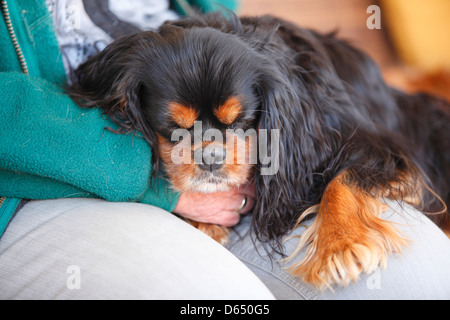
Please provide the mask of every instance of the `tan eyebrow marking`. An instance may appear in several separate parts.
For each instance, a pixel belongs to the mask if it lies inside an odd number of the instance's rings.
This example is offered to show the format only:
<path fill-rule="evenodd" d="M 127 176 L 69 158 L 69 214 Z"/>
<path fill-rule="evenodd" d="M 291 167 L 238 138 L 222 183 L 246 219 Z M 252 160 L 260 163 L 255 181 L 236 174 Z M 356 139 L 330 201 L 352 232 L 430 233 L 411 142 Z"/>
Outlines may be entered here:
<path fill-rule="evenodd" d="M 178 103 L 170 103 L 169 106 L 169 111 L 170 115 L 175 122 L 182 128 L 186 129 L 191 128 L 198 117 L 198 112 L 195 110 L 191 108 Z"/>
<path fill-rule="evenodd" d="M 214 112 L 215 115 L 218 119 L 221 122 L 228 125 L 233 123 L 236 119 L 241 113 L 242 111 L 242 107 L 239 99 L 235 97 L 231 97 L 222 105 L 216 110 Z"/>

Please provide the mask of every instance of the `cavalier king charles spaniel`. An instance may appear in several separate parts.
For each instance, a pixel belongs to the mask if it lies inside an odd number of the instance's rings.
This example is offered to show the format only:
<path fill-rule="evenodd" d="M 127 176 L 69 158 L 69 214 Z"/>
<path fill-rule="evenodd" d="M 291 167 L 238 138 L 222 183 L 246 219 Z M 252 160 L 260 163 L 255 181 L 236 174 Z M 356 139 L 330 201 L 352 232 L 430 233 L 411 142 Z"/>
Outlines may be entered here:
<path fill-rule="evenodd" d="M 378 67 L 369 56 L 331 34 L 321 34 L 272 16 L 238 18 L 233 15 L 212 14 L 184 18 L 166 23 L 156 31 L 146 31 L 116 40 L 100 53 L 88 60 L 77 69 L 69 93 L 80 106 L 98 107 L 120 126 L 122 132 L 139 132 L 152 147 L 154 171 L 167 178 L 176 191 L 216 192 L 254 182 L 258 197 L 252 213 L 252 227 L 258 240 L 268 243 L 275 252 L 283 252 L 282 238 L 307 218 L 316 217 L 302 236 L 297 252 L 303 247 L 306 251 L 305 259 L 289 268 L 292 274 L 319 288 L 329 287 L 334 284 L 345 285 L 357 279 L 360 273 L 374 271 L 378 266 L 385 267 L 387 257 L 392 253 L 401 251 L 408 243 L 393 224 L 382 219 L 380 214 L 387 209 L 385 198 L 406 202 L 425 212 L 443 212 L 433 217 L 446 217 L 449 197 L 450 167 L 450 103 L 425 94 L 409 95 L 387 86 Z M 200 223 L 194 224 L 223 243 L 227 235 L 224 228 Z M 201 137 L 212 129 L 225 135 L 230 132 L 234 142 Z M 265 150 L 266 154 L 251 162 L 248 155 L 253 150 Z M 244 148 L 234 151 L 237 143 L 243 143 Z M 244 134 L 250 130 L 257 132 L 257 136 Z"/>

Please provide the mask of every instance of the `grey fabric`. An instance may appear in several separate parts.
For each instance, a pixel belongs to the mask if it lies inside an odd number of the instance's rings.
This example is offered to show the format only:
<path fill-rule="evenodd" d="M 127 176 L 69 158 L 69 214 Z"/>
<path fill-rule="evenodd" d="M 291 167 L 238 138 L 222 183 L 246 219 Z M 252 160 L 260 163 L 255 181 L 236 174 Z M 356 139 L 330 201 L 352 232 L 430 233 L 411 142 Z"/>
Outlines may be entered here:
<path fill-rule="evenodd" d="M 227 250 L 211 239 L 171 214 L 155 207 L 141 204 L 115 203 L 92 199 L 62 199 L 29 202 L 18 212 L 0 241 L 0 299 L 273 299 L 272 295 L 259 279 L 242 263 Z"/>
<path fill-rule="evenodd" d="M 250 225 L 250 217 L 246 217 L 236 229 L 232 236 L 229 249 L 247 265 L 267 286 L 278 299 L 425 299 L 450 299 L 450 241 L 440 229 L 421 213 L 407 205 L 400 205 L 395 202 L 388 202 L 392 209 L 383 214 L 384 219 L 398 224 L 397 226 L 412 242 L 402 254 L 391 256 L 385 270 L 378 270 L 371 275 L 363 274 L 358 282 L 350 284 L 347 288 L 335 287 L 331 290 L 321 292 L 286 273 L 286 265 L 278 261 L 270 260 L 261 243 L 255 242 L 260 254 L 256 254 L 251 236 L 246 232 Z M 291 253 L 297 246 L 299 240 L 293 239 L 285 243 L 286 253 Z M 304 229 L 299 227 L 290 235 L 300 235 Z M 301 253 L 289 265 L 301 260 L 305 253 Z M 279 255 L 274 260 L 281 259 Z"/>
<path fill-rule="evenodd" d="M 450 240 L 424 215 L 406 205 L 404 210 L 395 203 L 389 203 L 394 209 L 384 214 L 384 219 L 398 223 L 398 227 L 413 243 L 400 255 L 391 256 L 386 269 L 377 271 L 370 275 L 362 275 L 360 280 L 346 288 L 335 287 L 333 291 L 320 292 L 288 274 L 283 263 L 268 259 L 261 243 L 256 242 L 257 251 L 247 231 L 250 225 L 250 216 L 245 217 L 232 234 L 229 248 L 247 267 L 222 247 L 190 226 L 163 210 L 142 204 L 114 203 L 91 199 L 67 199 L 28 202 L 17 214 L 0 241 L 0 299 L 269 299 L 273 297 L 268 289 L 279 299 L 450 299 Z M 286 244 L 286 253 L 292 252 L 298 240 L 289 240 Z M 292 234 L 301 234 L 303 229 L 299 227 Z"/>

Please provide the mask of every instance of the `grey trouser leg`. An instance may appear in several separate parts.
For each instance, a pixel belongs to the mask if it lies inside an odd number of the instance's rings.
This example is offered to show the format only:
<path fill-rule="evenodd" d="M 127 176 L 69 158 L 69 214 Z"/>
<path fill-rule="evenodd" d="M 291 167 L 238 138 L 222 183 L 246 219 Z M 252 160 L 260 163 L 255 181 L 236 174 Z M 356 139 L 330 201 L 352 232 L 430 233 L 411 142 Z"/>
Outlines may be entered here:
<path fill-rule="evenodd" d="M 63 200 L 30 201 L 17 213 L 0 241 L 0 299 L 273 299 L 272 295 L 264 285 L 245 265 L 219 244 L 171 214 L 160 209 L 147 205 L 127 203 L 113 203 L 92 199 L 62 199 Z"/>
<path fill-rule="evenodd" d="M 402 254 L 391 256 L 388 260 L 386 269 L 375 271 L 372 275 L 363 274 L 358 282 L 350 284 L 347 288 L 334 287 L 334 292 L 328 290 L 321 292 L 293 277 L 286 270 L 286 265 L 276 260 L 281 259 L 280 255 L 275 257 L 275 261 L 269 259 L 261 243 L 256 242 L 259 254 L 255 250 L 251 237 L 246 233 L 250 224 L 250 217 L 245 217 L 234 233 L 228 248 L 247 265 L 267 286 L 278 299 L 450 299 L 450 240 L 440 229 L 421 213 L 407 205 L 402 208 L 395 202 L 389 202 L 392 209 L 383 214 L 384 219 L 397 223 L 397 228 L 413 242 L 405 249 Z M 298 239 L 293 239 L 286 242 L 285 247 L 288 254 L 294 251 L 298 243 Z M 290 235 L 301 235 L 304 229 L 299 227 Z M 300 261 L 305 252 L 301 252 L 297 258 L 287 265 Z"/>

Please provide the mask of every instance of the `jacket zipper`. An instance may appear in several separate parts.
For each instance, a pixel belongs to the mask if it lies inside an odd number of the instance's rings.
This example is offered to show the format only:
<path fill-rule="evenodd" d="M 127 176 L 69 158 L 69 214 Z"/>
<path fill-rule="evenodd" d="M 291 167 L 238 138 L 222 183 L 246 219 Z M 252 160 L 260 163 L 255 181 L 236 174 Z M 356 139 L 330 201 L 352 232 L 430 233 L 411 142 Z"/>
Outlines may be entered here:
<path fill-rule="evenodd" d="M 2 10 L 6 25 L 11 39 L 20 63 L 21 68 L 23 73 L 28 75 L 29 73 L 26 61 L 15 33 L 11 20 L 10 14 L 8 8 L 7 0 L 2 0 L 1 4 L 2 8 Z M 1 205 L 2 201 L 1 203 L 0 201 L 0 207 Z"/>
<path fill-rule="evenodd" d="M 19 60 L 20 65 L 23 73 L 25 74 L 29 74 L 29 73 L 26 61 L 17 39 L 11 20 L 10 14 L 8 9 L 8 5 L 6 0 L 2 0 L 1 2 L 1 6 L 4 19 L 11 39 L 17 55 Z M 6 197 L 0 197 L 0 209 L 6 199 Z"/>

